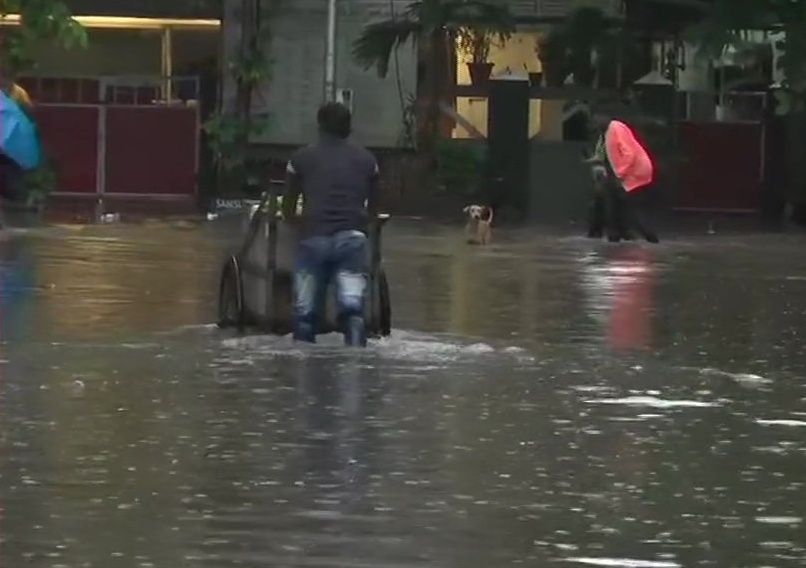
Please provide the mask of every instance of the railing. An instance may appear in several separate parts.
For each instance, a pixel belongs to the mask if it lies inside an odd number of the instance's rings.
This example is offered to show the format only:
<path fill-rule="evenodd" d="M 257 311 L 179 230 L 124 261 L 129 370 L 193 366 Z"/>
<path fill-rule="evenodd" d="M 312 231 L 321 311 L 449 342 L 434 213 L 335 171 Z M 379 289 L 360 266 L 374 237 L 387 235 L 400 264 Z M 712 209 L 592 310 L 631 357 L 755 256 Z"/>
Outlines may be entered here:
<path fill-rule="evenodd" d="M 192 105 L 198 102 L 200 94 L 200 84 L 197 76 L 177 76 L 171 77 L 122 75 L 117 76 L 83 77 L 54 77 L 34 76 L 22 77 L 19 81 L 36 103 L 63 104 L 97 104 L 101 103 L 114 104 L 147 105 L 165 104 L 178 105 Z"/>
<path fill-rule="evenodd" d="M 768 108 L 768 94 L 763 92 L 731 92 L 722 94 L 703 92 L 682 92 L 681 94 L 685 99 L 683 116 L 686 120 L 694 122 L 723 122 L 730 123 L 753 122 L 762 122 L 765 118 Z"/>

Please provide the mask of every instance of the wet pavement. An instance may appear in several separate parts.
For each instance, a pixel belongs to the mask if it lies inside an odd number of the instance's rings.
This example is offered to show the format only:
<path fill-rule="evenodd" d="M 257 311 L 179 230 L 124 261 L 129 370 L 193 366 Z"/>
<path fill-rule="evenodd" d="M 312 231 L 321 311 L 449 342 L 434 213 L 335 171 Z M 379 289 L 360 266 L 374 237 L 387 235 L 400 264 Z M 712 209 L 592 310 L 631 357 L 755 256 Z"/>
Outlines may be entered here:
<path fill-rule="evenodd" d="M 285 338 L 233 335 L 213 327 L 217 270 L 236 233 L 228 221 L 197 225 L 158 223 L 136 226 L 58 227 L 14 232 L 0 241 L 2 426 L 0 567 L 317 567 L 392 568 L 415 567 L 500 568 L 506 566 L 791 567 L 806 565 L 806 239 L 796 235 L 698 235 L 674 238 L 657 247 L 597 244 L 568 234 L 498 230 L 491 248 L 466 247 L 458 229 L 396 219 L 387 229 L 386 258 L 394 302 L 394 336 L 363 351 L 344 350 L 335 336 L 302 349 Z"/>

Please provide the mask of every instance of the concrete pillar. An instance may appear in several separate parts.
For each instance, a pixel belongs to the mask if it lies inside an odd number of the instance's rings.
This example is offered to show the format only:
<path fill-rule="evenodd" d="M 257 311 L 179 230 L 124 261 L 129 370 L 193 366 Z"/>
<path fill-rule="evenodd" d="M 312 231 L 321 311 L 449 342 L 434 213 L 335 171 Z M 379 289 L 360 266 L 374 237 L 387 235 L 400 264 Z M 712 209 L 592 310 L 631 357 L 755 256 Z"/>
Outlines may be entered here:
<path fill-rule="evenodd" d="M 162 88 L 162 99 L 168 102 L 173 101 L 173 82 L 172 84 L 173 68 L 172 29 L 169 25 L 162 29 L 161 46 L 161 66 Z"/>
<path fill-rule="evenodd" d="M 490 165 L 490 173 L 493 179 L 491 201 L 498 201 L 493 206 L 511 208 L 526 216 L 529 209 L 529 152 L 530 148 L 529 131 L 530 86 L 528 77 L 511 74 L 490 79 L 488 110 L 488 146 Z"/>

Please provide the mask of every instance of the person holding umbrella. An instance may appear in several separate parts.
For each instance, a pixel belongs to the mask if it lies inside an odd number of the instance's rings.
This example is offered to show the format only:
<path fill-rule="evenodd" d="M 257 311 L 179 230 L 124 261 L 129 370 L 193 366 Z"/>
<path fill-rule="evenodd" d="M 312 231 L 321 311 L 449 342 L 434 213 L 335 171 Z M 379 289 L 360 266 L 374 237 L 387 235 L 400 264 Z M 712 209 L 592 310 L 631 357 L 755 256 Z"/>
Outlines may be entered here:
<path fill-rule="evenodd" d="M 21 109 L 27 113 L 25 114 L 30 114 L 33 109 L 33 101 L 28 93 L 22 86 L 15 82 L 14 81 L 11 85 L 8 93 L 11 98 L 20 105 Z"/>
<path fill-rule="evenodd" d="M 3 79 L 0 91 L 0 198 L 11 201 L 18 200 L 22 191 L 22 172 L 37 168 L 41 160 L 41 154 L 37 132 L 29 113 L 32 111 L 32 103 L 26 91 L 15 83 Z"/>

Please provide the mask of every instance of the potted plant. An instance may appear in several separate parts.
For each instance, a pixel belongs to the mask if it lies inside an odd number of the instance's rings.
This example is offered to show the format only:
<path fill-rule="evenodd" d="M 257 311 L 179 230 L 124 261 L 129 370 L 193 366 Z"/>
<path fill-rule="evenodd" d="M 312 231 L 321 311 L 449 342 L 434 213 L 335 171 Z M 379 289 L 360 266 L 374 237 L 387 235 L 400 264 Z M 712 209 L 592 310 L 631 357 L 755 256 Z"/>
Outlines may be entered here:
<path fill-rule="evenodd" d="M 510 36 L 509 31 L 493 31 L 489 29 L 480 27 L 468 27 L 459 29 L 458 42 L 459 48 L 470 60 L 467 65 L 472 85 L 483 85 L 489 80 L 494 64 L 488 61 L 490 50 L 493 44 L 503 46 Z"/>
<path fill-rule="evenodd" d="M 418 72 L 422 78 L 418 88 L 418 100 L 415 132 L 419 171 L 423 184 L 430 184 L 436 157 L 436 142 L 444 123 L 439 103 L 451 101 L 455 55 L 459 45 L 457 41 L 458 32 L 464 27 L 484 26 L 489 31 L 515 31 L 515 25 L 507 3 L 496 0 L 428 0 L 405 2 L 405 7 L 387 19 L 367 23 L 352 44 L 352 57 L 364 70 L 375 69 L 382 78 L 390 72 L 393 54 L 407 46 L 415 44 L 418 54 Z"/>

